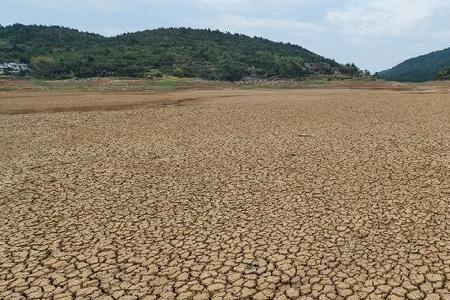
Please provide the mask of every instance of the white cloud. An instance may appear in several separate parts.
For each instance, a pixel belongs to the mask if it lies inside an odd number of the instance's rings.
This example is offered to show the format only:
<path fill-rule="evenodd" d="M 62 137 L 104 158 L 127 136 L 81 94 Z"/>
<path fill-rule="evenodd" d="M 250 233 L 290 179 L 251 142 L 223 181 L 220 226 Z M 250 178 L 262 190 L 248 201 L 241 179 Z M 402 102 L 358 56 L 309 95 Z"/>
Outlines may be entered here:
<path fill-rule="evenodd" d="M 254 29 L 258 30 L 263 29 L 268 29 L 277 30 L 281 29 L 294 30 L 303 30 L 311 32 L 312 31 L 316 32 L 321 30 L 323 28 L 316 24 L 290 19 L 261 18 L 250 17 L 233 16 L 224 16 L 213 22 L 223 28 L 229 28 L 229 30 L 237 31 L 241 30 L 246 31 Z"/>
<path fill-rule="evenodd" d="M 442 9 L 450 7 L 450 5 L 447 1 L 433 0 L 375 0 L 371 1 L 353 1 L 345 7 L 330 10 L 327 14 L 327 21 L 338 26 L 346 33 L 358 35 L 399 35 L 408 30 L 411 30 L 420 25 L 423 21 Z"/>
<path fill-rule="evenodd" d="M 20 5 L 24 7 L 28 7 L 31 9 L 45 9 L 51 11 L 62 11 L 67 12 L 69 9 L 71 12 L 80 10 L 91 11 L 103 12 L 105 13 L 119 10 L 127 4 L 121 0 L 94 0 L 96 1 L 80 0 L 76 1 L 70 0 L 41 0 L 37 1 L 23 0 L 15 0 L 15 5 Z"/>
<path fill-rule="evenodd" d="M 446 40 L 449 41 L 449 45 L 450 43 L 450 30 L 446 30 L 448 31 L 438 31 L 431 34 L 431 38 L 432 37 L 436 39 Z"/>
<path fill-rule="evenodd" d="M 270 0 L 194 0 L 194 2 L 207 5 L 212 5 L 220 7 L 234 6 L 238 7 L 249 6 L 257 7 L 263 5 L 268 6 L 275 7 L 283 5 L 290 5 L 297 6 L 303 4 L 308 3 L 308 0 L 280 0 L 276 1 Z"/>

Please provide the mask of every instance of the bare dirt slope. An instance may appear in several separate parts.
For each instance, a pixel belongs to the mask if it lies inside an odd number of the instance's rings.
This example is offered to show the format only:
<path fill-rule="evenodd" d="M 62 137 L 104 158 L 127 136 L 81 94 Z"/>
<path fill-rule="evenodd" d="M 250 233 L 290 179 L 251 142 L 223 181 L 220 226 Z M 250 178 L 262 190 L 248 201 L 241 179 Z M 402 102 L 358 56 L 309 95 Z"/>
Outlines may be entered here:
<path fill-rule="evenodd" d="M 327 90 L 174 92 L 153 94 L 69 93 L 8 92 L 0 95 L 0 299 L 287 299 L 450 299 L 450 96 L 444 92 L 340 90 Z"/>

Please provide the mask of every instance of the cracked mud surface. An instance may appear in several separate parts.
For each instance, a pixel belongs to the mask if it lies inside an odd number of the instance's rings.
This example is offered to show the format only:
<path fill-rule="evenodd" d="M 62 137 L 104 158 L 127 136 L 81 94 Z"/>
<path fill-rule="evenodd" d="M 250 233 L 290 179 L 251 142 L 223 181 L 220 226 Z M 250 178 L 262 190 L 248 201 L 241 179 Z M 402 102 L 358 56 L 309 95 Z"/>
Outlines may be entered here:
<path fill-rule="evenodd" d="M 150 95 L 89 95 L 1 94 L 0 108 L 0 299 L 365 299 L 450 299 L 450 99 L 448 94 L 418 94 L 388 91 L 303 90 L 287 91 L 186 92 Z"/>

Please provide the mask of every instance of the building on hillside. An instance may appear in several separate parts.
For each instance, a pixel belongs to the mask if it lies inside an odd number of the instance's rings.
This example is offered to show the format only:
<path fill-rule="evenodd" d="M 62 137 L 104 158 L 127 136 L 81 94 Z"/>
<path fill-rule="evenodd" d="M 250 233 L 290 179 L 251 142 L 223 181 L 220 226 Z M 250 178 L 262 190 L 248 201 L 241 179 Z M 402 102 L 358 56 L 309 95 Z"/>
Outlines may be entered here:
<path fill-rule="evenodd" d="M 28 64 L 18 63 L 0 63 L 0 74 L 17 74 L 21 72 L 26 72 L 30 69 L 29 68 Z"/>
<path fill-rule="evenodd" d="M 314 72 L 329 70 L 330 69 L 330 65 L 327 63 L 305 63 L 304 66 L 306 70 Z"/>

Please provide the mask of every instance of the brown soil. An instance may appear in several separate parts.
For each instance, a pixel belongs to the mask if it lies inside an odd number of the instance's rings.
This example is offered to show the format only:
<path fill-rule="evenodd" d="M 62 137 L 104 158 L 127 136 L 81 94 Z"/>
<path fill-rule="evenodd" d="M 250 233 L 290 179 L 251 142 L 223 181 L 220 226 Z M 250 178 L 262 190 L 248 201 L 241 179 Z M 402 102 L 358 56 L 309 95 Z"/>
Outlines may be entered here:
<path fill-rule="evenodd" d="M 444 88 L 426 88 L 402 91 L 353 89 L 191 91 L 156 93 L 2 92 L 0 96 L 0 299 L 406 299 L 450 299 L 450 97 Z"/>

